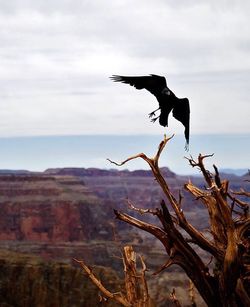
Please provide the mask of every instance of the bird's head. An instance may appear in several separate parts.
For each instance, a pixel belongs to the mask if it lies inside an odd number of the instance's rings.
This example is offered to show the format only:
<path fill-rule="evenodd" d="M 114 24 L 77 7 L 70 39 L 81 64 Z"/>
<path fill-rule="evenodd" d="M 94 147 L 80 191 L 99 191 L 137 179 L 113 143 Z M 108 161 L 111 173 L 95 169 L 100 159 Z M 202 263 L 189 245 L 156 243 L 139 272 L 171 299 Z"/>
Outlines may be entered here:
<path fill-rule="evenodd" d="M 163 90 L 161 92 L 162 94 L 170 96 L 169 95 L 171 94 L 169 89 L 167 87 L 163 88 Z"/>

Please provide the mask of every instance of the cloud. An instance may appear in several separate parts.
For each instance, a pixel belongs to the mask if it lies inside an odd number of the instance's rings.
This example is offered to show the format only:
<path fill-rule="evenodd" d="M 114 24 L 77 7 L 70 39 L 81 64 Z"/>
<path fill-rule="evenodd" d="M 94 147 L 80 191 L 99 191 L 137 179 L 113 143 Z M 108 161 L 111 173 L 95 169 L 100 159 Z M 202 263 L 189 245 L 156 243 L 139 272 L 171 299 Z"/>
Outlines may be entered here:
<path fill-rule="evenodd" d="M 186 96 L 190 99 L 192 111 L 192 133 L 221 133 L 250 132 L 248 90 L 250 76 L 249 33 L 250 22 L 248 16 L 250 5 L 248 1 L 162 1 L 136 1 L 129 0 L 104 2 L 99 0 L 85 1 L 28 1 L 0 1 L 0 38 L 1 42 L 0 55 L 0 95 L 1 99 L 0 116 L 0 136 L 14 135 L 108 133 L 162 133 L 162 128 L 148 122 L 147 115 L 157 105 L 157 101 L 145 91 L 137 91 L 125 85 L 111 83 L 108 77 L 112 74 L 143 74 L 154 73 L 167 76 L 169 87 L 180 97 Z M 174 120 L 170 129 L 182 133 L 184 129 Z"/>

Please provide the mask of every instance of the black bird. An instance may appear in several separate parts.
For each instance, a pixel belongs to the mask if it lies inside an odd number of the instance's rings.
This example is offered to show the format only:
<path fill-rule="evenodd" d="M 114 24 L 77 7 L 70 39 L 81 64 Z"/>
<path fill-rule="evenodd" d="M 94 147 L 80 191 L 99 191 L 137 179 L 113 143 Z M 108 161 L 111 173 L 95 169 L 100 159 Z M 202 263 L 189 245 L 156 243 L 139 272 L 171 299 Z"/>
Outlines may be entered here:
<path fill-rule="evenodd" d="M 159 103 L 159 108 L 148 114 L 150 118 L 154 116 L 156 111 L 160 110 L 160 115 L 151 119 L 152 122 L 154 122 L 159 118 L 160 125 L 164 126 L 168 126 L 168 116 L 172 109 L 173 116 L 184 125 L 185 129 L 184 133 L 186 140 L 186 145 L 185 147 L 188 151 L 189 137 L 189 133 L 190 111 L 189 100 L 186 98 L 180 98 L 176 97 L 174 93 L 167 87 L 167 83 L 165 77 L 152 74 L 148 76 L 124 76 L 114 75 L 109 78 L 115 82 L 120 82 L 128 84 L 135 87 L 137 89 L 146 89 L 156 97 Z"/>

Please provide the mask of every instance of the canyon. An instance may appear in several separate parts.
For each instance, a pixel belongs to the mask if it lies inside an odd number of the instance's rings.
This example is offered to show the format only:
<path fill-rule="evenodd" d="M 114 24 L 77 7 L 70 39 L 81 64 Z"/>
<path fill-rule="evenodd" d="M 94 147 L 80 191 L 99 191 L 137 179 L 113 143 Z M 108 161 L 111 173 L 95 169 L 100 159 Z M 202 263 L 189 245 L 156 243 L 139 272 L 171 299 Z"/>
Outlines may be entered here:
<path fill-rule="evenodd" d="M 41 173 L 37 173 L 25 171 L 17 172 L 2 171 L 0 175 L 0 264 L 1 268 L 0 283 L 0 298 L 1 306 L 94 306 L 98 303 L 98 292 L 72 260 L 72 258 L 84 259 L 87 264 L 96 266 L 97 274 L 103 278 L 108 285 L 116 290 L 122 285 L 122 262 L 120 258 L 121 247 L 127 244 L 132 244 L 137 252 L 144 256 L 148 267 L 151 271 L 157 270 L 166 260 L 166 256 L 161 246 L 151 237 L 123 223 L 116 221 L 112 209 L 128 211 L 127 198 L 138 207 L 145 208 L 157 208 L 163 196 L 161 191 L 149 170 L 128 171 L 77 168 L 63 168 L 61 169 L 49 169 Z M 167 168 L 163 168 L 162 172 L 177 197 L 180 191 L 184 195 L 183 208 L 188 219 L 199 229 L 204 230 L 208 225 L 206 210 L 183 190 L 184 183 L 191 180 L 197 185 L 202 187 L 203 183 L 200 177 L 178 176 Z M 184 278 L 184 274 L 177 268 L 173 268 L 169 273 L 163 273 L 158 280 L 154 279 L 149 282 L 153 296 L 160 296 L 156 293 L 159 286 L 166 295 L 174 286 L 181 297 L 185 297 L 183 289 L 188 287 L 188 280 Z M 245 176 L 229 175 L 231 189 L 236 190 L 246 185 Z M 145 216 L 145 220 L 152 221 L 153 216 Z M 134 216 L 138 213 L 133 212 Z"/>

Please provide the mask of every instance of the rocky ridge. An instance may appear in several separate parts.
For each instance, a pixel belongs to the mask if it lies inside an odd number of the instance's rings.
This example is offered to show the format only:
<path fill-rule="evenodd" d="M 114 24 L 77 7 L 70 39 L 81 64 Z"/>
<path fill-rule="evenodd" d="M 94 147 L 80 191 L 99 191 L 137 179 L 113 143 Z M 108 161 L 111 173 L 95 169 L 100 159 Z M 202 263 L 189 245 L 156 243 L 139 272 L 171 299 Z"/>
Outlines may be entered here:
<path fill-rule="evenodd" d="M 71 301 L 67 300 L 66 296 L 59 300 L 61 291 L 65 291 L 62 285 L 68 285 L 66 279 L 86 281 L 85 277 L 79 277 L 72 265 L 72 257 L 84 258 L 87 263 L 99 265 L 122 271 L 122 264 L 118 261 L 114 261 L 114 256 L 120 255 L 120 247 L 125 244 L 133 244 L 137 252 L 141 253 L 145 256 L 146 262 L 151 270 L 159 268 L 165 260 L 164 253 L 155 241 L 123 223 L 115 223 L 113 212 L 113 208 L 127 210 L 126 199 L 128 198 L 139 207 L 154 208 L 158 206 L 163 196 L 150 171 L 145 170 L 133 171 L 102 170 L 94 169 L 63 168 L 47 170 L 43 173 L 20 173 L 10 172 L 0 173 L 0 261 L 3 274 L 0 277 L 0 300 L 1 306 L 16 306 L 11 300 L 11 296 L 17 302 L 21 300 L 12 285 L 17 276 L 21 276 L 17 284 L 21 283 L 25 285 L 22 294 L 25 299 L 20 306 L 41 306 L 32 293 L 36 293 L 41 302 L 46 299 L 48 294 L 58 298 L 58 302 L 53 300 L 50 306 L 80 306 Z M 207 228 L 207 219 L 204 208 L 183 191 L 184 195 L 183 208 L 188 218 L 196 227 Z M 81 295 L 84 299 L 82 306 L 94 306 L 91 301 L 95 292 L 88 291 L 88 285 L 83 290 L 78 282 L 72 282 L 72 295 L 78 297 L 78 303 L 82 302 Z M 178 195 L 181 187 L 189 178 L 175 175 L 168 168 L 164 168 L 163 173 L 173 191 Z M 230 187 L 235 190 L 246 184 L 243 177 L 231 176 Z M 33 273 L 37 280 L 44 280 L 40 285 L 41 289 L 55 287 L 55 292 L 47 290 L 29 290 L 34 281 L 31 277 Z M 203 188 L 203 183 L 199 177 L 193 177 L 192 181 Z M 178 289 L 177 280 L 168 281 L 169 290 L 173 286 Z M 176 276 L 184 282 L 183 275 L 179 272 L 175 272 Z"/>

